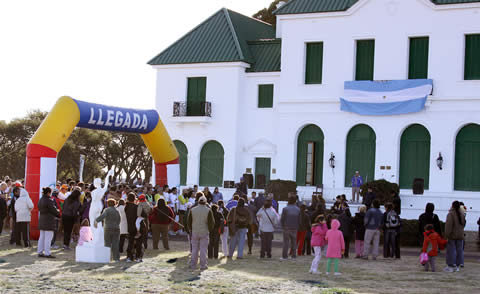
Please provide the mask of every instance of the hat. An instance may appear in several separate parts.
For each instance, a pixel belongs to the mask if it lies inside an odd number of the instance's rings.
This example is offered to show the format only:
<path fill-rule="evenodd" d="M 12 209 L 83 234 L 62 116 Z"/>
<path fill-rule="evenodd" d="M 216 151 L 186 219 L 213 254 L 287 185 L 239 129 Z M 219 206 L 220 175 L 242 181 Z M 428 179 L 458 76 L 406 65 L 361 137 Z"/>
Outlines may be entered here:
<path fill-rule="evenodd" d="M 355 173 L 359 173 L 359 171 L 355 171 Z"/>
<path fill-rule="evenodd" d="M 61 189 L 67 189 L 70 187 L 68 185 L 64 184 L 62 184 L 61 187 Z"/>
<path fill-rule="evenodd" d="M 206 203 L 207 201 L 206 197 L 205 196 L 201 196 L 199 199 L 199 203 Z"/>
<path fill-rule="evenodd" d="M 22 183 L 18 181 L 16 181 L 14 185 L 16 186 L 14 187 L 23 187 Z"/>
<path fill-rule="evenodd" d="M 146 198 L 147 197 L 143 194 L 142 194 L 137 198 L 140 200 L 145 200 Z"/>

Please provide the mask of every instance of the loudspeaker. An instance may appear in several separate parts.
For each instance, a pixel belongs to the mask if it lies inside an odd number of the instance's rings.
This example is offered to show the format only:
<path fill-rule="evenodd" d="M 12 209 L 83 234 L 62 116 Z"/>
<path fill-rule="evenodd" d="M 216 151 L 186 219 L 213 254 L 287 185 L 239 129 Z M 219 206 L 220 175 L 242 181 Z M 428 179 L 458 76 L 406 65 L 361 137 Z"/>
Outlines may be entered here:
<path fill-rule="evenodd" d="M 235 184 L 234 181 L 224 181 L 224 188 L 235 188 Z"/>
<path fill-rule="evenodd" d="M 415 178 L 413 182 L 412 188 L 414 196 L 415 195 L 419 195 L 424 194 L 424 179 L 422 178 Z"/>
<path fill-rule="evenodd" d="M 265 175 L 259 174 L 257 175 L 256 176 L 256 182 L 255 180 L 256 185 L 256 189 L 265 189 L 266 183 L 266 179 Z"/>
<path fill-rule="evenodd" d="M 246 183 L 248 188 L 251 189 L 253 188 L 253 176 L 252 174 L 248 174 L 244 173 L 243 176 L 243 178 Z"/>

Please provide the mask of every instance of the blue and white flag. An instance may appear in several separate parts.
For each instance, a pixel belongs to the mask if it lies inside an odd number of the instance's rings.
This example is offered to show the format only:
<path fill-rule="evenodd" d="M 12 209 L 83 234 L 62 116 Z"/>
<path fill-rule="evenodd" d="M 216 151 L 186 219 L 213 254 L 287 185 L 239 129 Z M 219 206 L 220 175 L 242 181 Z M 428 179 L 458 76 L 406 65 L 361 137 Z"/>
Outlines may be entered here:
<path fill-rule="evenodd" d="M 392 115 L 412 113 L 421 111 L 424 109 L 427 97 L 432 93 L 433 83 L 432 79 L 415 79 L 413 80 L 368 81 L 346 81 L 344 85 L 344 95 L 340 98 L 341 110 L 356 113 L 362 115 Z"/>

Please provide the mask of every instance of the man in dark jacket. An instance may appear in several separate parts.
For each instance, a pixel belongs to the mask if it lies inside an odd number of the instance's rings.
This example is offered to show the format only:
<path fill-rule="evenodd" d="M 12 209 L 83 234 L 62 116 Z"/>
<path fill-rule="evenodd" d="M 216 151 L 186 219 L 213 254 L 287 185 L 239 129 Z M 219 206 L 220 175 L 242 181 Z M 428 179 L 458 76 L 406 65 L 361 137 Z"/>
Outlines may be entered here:
<path fill-rule="evenodd" d="M 300 210 L 296 204 L 296 197 L 292 194 L 288 199 L 288 205 L 283 208 L 281 216 L 281 224 L 283 231 L 283 245 L 282 256 L 281 260 L 286 260 L 288 257 L 289 247 L 291 250 L 292 258 L 296 258 L 296 238 L 300 220 Z"/>
<path fill-rule="evenodd" d="M 136 197 L 132 192 L 127 195 L 127 203 L 125 207 L 125 212 L 127 220 L 128 234 L 127 262 L 132 262 L 134 259 L 138 262 L 142 262 L 143 254 L 143 249 L 142 242 L 143 238 L 135 238 L 137 231 L 136 227 L 135 222 L 137 218 L 137 206 L 134 202 Z M 145 224 L 142 220 L 140 228 L 140 232 L 145 235 L 146 231 Z M 134 248 L 135 250 L 135 259 L 134 256 Z"/>
<path fill-rule="evenodd" d="M 2 234 L 3 228 L 4 220 L 7 215 L 7 203 L 5 199 L 1 196 L 0 197 L 0 235 Z"/>
<path fill-rule="evenodd" d="M 11 225 L 10 245 L 11 244 L 15 244 L 16 242 L 16 234 L 15 230 L 16 218 L 15 204 L 16 200 L 20 197 L 20 188 L 16 185 L 13 189 L 13 196 L 11 199 L 9 207 L 9 211 L 10 215 L 13 225 Z"/>
<path fill-rule="evenodd" d="M 40 236 L 38 242 L 38 247 L 37 252 L 39 257 L 54 258 L 50 251 L 53 236 L 56 229 L 56 224 L 57 220 L 60 216 L 60 213 L 56 206 L 55 201 L 50 195 L 52 190 L 49 188 L 43 188 L 43 192 L 41 197 L 38 203 L 39 217 L 38 228 L 40 231 Z"/>
<path fill-rule="evenodd" d="M 399 217 L 400 219 L 400 226 L 398 226 L 396 231 L 395 246 L 395 258 L 399 259 L 400 257 L 400 243 L 401 223 L 401 216 L 400 218 L 401 212 L 401 199 L 397 192 L 392 191 L 393 199 L 392 201 L 394 208 L 393 208 Z"/>
<path fill-rule="evenodd" d="M 371 208 L 373 202 L 376 198 L 376 196 L 374 192 L 373 191 L 372 187 L 369 186 L 367 189 L 367 192 L 363 201 L 363 204 L 365 204 L 367 208 L 367 210 Z"/>
<path fill-rule="evenodd" d="M 349 257 L 349 244 L 353 237 L 352 217 L 349 209 L 348 208 L 342 212 L 338 217 L 338 221 L 339 221 L 341 225 L 339 229 L 343 234 L 345 246 L 344 257 L 347 258 Z"/>
<path fill-rule="evenodd" d="M 95 220 L 95 227 L 98 222 L 104 221 L 104 241 L 105 247 L 110 247 L 111 249 L 113 258 L 116 262 L 120 261 L 119 247 L 120 235 L 120 224 L 121 218 L 118 210 L 115 208 L 116 200 L 112 198 L 107 201 L 108 208 L 104 210 L 102 214 Z"/>
<path fill-rule="evenodd" d="M 372 203 L 373 207 L 368 210 L 365 216 L 364 221 L 366 230 L 364 240 L 364 250 L 363 259 L 367 259 L 370 252 L 371 244 L 373 241 L 373 245 L 372 256 L 374 261 L 378 255 L 378 248 L 380 237 L 380 230 L 383 226 L 383 214 L 380 210 L 380 202 L 376 199 Z"/>

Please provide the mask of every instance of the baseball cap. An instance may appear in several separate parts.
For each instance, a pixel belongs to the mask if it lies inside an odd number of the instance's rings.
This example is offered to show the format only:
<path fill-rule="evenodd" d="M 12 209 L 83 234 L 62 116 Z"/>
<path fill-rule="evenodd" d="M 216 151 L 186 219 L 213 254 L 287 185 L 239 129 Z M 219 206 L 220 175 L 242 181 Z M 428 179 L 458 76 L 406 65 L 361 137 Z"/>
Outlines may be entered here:
<path fill-rule="evenodd" d="M 144 194 L 142 194 L 137 198 L 140 200 L 145 200 L 146 198 Z"/>
<path fill-rule="evenodd" d="M 23 187 L 22 183 L 18 181 L 16 181 L 14 185 L 16 186 L 14 187 Z"/>

